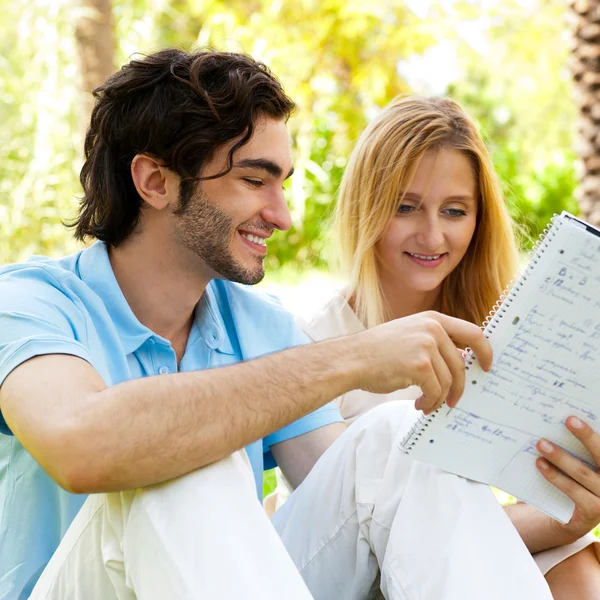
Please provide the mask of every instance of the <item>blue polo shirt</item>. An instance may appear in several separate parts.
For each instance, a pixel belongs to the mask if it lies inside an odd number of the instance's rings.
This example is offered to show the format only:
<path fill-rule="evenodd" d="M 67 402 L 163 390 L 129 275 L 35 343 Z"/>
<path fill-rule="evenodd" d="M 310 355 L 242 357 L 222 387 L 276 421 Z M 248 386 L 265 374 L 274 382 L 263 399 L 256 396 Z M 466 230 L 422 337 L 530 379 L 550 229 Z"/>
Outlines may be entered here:
<path fill-rule="evenodd" d="M 25 361 L 37 355 L 62 353 L 77 356 L 89 362 L 109 386 L 137 378 L 178 372 L 176 354 L 167 340 L 157 335 L 138 321 L 123 296 L 112 270 L 105 244 L 98 242 L 89 248 L 59 261 L 36 257 L 27 262 L 0 268 L 0 385 L 12 370 Z M 30 590 L 85 499 L 84 495 L 73 495 L 60 488 L 41 468 L 11 433 L 0 412 L 0 598 L 13 600 Z M 274 300 L 246 287 L 216 279 L 209 284 L 196 308 L 194 321 L 179 371 L 190 371 L 227 365 L 308 342 L 289 314 Z M 262 470 L 276 466 L 269 446 L 342 419 L 335 405 L 330 404 L 246 447 L 256 481 L 258 497 L 262 497 Z"/>

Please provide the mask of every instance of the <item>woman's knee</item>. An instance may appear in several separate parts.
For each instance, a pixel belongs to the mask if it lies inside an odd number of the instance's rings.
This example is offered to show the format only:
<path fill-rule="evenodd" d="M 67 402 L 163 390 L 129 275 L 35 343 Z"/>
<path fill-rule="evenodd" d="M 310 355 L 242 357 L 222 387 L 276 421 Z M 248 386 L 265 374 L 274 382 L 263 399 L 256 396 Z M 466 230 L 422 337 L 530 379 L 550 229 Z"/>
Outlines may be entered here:
<path fill-rule="evenodd" d="M 599 543 L 588 546 L 563 561 L 550 570 L 545 576 L 554 598 L 558 600 L 594 600 L 599 597 L 600 583 L 600 564 L 598 550 Z"/>

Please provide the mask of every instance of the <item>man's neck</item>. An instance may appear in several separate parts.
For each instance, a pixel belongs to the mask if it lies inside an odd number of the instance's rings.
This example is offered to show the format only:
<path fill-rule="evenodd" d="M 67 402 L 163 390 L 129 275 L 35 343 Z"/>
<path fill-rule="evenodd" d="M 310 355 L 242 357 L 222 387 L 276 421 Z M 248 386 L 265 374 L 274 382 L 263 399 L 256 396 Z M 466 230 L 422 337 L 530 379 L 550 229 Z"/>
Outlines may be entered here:
<path fill-rule="evenodd" d="M 150 239 L 150 236 L 135 235 L 116 248 L 109 248 L 109 257 L 113 271 L 122 292 L 132 311 L 141 323 L 162 337 L 170 341 L 180 360 L 185 348 L 191 327 L 196 306 L 211 278 L 200 276 L 198 268 L 194 269 L 193 262 L 185 263 L 185 252 L 180 249 L 175 250 L 162 240 Z"/>

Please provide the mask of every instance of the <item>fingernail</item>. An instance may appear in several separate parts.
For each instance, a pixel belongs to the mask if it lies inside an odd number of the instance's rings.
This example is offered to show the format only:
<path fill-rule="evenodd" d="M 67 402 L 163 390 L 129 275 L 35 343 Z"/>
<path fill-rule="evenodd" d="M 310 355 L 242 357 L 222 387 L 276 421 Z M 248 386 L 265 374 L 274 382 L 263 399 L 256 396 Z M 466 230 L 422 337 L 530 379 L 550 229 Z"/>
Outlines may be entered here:
<path fill-rule="evenodd" d="M 573 429 L 579 430 L 583 428 L 584 424 L 581 420 L 576 417 L 570 417 L 569 422 L 570 427 Z"/>
<path fill-rule="evenodd" d="M 543 460 L 538 460 L 537 463 L 538 467 L 543 470 L 548 470 L 549 466 L 547 462 Z"/>
<path fill-rule="evenodd" d="M 539 442 L 538 446 L 543 452 L 548 453 L 552 452 L 553 451 L 553 447 L 550 443 L 545 440 L 543 440 Z"/>
<path fill-rule="evenodd" d="M 421 408 L 423 404 L 424 396 L 422 395 L 416 399 L 414 407 L 418 410 L 421 410 Z"/>

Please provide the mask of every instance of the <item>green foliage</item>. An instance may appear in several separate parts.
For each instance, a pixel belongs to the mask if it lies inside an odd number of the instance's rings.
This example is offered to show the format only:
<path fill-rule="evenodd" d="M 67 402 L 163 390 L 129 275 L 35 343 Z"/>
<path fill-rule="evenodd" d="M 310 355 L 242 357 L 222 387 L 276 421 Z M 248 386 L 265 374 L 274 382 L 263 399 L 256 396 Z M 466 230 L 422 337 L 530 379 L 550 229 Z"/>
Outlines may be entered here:
<path fill-rule="evenodd" d="M 287 193 L 294 224 L 289 232 L 279 234 L 271 241 L 267 267 L 273 268 L 296 262 L 298 267 L 325 266 L 327 260 L 323 233 L 347 158 L 355 141 L 368 121 L 368 115 L 408 88 L 398 73 L 397 62 L 422 51 L 436 41 L 429 27 L 401 2 L 384 0 L 369 4 L 359 0 L 300 0 L 293 3 L 268 0 L 242 1 L 174 0 L 160 17 L 161 45 L 208 46 L 249 53 L 268 64 L 281 80 L 286 90 L 299 106 L 289 123 L 294 149 L 295 174 Z"/>
<path fill-rule="evenodd" d="M 564 65 L 567 49 L 563 33 L 562 0 L 462 2 L 431 3 L 428 14 L 417 16 L 406 3 L 395 0 L 299 0 L 292 2 L 265 0 L 113 0 L 118 47 L 117 62 L 122 65 L 135 52 L 150 52 L 167 45 L 187 48 L 208 46 L 247 52 L 269 64 L 299 107 L 289 122 L 296 172 L 286 192 L 295 221 L 291 231 L 276 236 L 270 246 L 268 268 L 294 264 L 298 269 L 327 266 L 329 249 L 325 232 L 335 195 L 350 151 L 368 120 L 393 97 L 410 89 L 397 68 L 403 62 L 448 39 L 457 45 L 463 74 L 449 91 L 477 118 L 490 139 L 494 158 L 514 216 L 530 235 L 535 236 L 553 211 L 577 210 L 571 194 L 575 183 L 570 134 L 575 113 Z M 0 0 L 0 9 L 12 18 L 0 21 L 0 55 L 4 72 L 0 84 L 0 215 L 0 262 L 19 260 L 32 253 L 61 254 L 77 247 L 61 222 L 74 216 L 79 192 L 78 173 L 81 163 L 83 121 L 74 28 L 79 13 L 70 0 Z M 485 29 L 490 49 L 484 54 L 475 51 L 460 35 L 467 24 Z"/>
<path fill-rule="evenodd" d="M 579 209 L 573 195 L 576 184 L 575 156 L 572 150 L 572 133 L 576 109 L 572 101 L 569 77 L 565 67 L 568 51 L 565 38 L 564 3 L 560 0 L 547 0 L 527 3 L 506 1 L 489 10 L 488 48 L 484 55 L 463 44 L 459 50 L 464 76 L 449 87 L 448 94 L 459 101 L 479 123 L 488 141 L 495 167 L 500 178 L 510 210 L 522 233 L 522 248 L 527 249 L 540 234 L 553 214 L 566 210 L 576 214 Z M 479 18 L 482 14 L 473 14 L 472 5 L 469 9 L 471 18 Z"/>
<path fill-rule="evenodd" d="M 264 472 L 263 485 L 263 498 L 274 491 L 276 487 L 277 483 L 276 478 L 275 469 L 271 469 Z"/>
<path fill-rule="evenodd" d="M 564 210 L 577 214 L 578 206 L 573 196 L 576 183 L 574 169 L 574 156 L 566 151 L 564 155 L 558 155 L 554 162 L 543 164 L 529 172 L 519 172 L 523 152 L 515 145 L 507 144 L 496 148 L 494 155 L 494 162 L 503 184 L 506 198 L 514 220 L 520 227 L 522 249 L 528 249 L 539 236 L 547 225 L 553 215 Z"/>
<path fill-rule="evenodd" d="M 33 253 L 54 253 L 72 247 L 61 223 L 61 218 L 72 216 L 78 191 L 79 148 L 82 142 L 78 126 L 78 95 L 73 83 L 77 73 L 71 57 L 76 53 L 73 31 L 72 6 L 65 0 L 57 0 L 50 5 L 39 0 L 5 3 L 0 6 L 5 17 L 0 24 L 0 52 L 3 76 L 0 80 L 0 151 L 0 260 L 19 260 Z"/>

